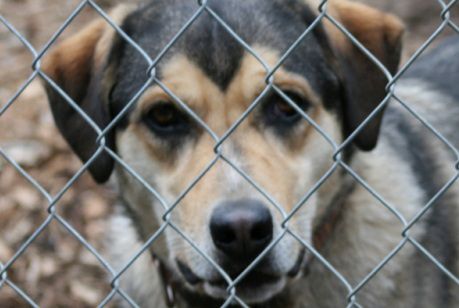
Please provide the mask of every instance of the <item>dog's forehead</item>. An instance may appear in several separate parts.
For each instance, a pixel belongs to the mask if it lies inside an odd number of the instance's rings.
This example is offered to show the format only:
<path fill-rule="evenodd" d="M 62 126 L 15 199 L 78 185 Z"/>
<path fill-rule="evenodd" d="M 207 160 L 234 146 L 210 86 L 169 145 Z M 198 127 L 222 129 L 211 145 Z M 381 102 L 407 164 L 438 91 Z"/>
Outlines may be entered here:
<path fill-rule="evenodd" d="M 248 52 L 247 46 L 261 46 L 272 50 L 281 56 L 298 39 L 315 17 L 306 5 L 290 6 L 283 2 L 274 1 L 248 0 L 244 1 L 230 0 L 221 1 L 211 0 L 206 4 L 212 12 L 219 16 L 220 20 L 206 10 L 189 26 L 171 47 L 157 66 L 157 74 L 161 78 L 163 69 L 176 54 L 184 55 L 198 66 L 221 90 L 225 90 L 234 78 L 244 57 Z M 124 30 L 154 59 L 161 53 L 164 48 L 193 16 L 199 7 L 195 2 L 179 0 L 165 1 L 153 1 L 149 6 L 132 14 L 123 25 Z M 283 63 L 284 68 L 304 76 L 319 95 L 324 91 L 331 73 L 317 37 L 312 30 Z M 120 62 L 119 86 L 124 98 L 128 99 L 136 89 L 140 89 L 146 80 L 145 72 L 148 64 L 137 51 L 126 43 Z"/>

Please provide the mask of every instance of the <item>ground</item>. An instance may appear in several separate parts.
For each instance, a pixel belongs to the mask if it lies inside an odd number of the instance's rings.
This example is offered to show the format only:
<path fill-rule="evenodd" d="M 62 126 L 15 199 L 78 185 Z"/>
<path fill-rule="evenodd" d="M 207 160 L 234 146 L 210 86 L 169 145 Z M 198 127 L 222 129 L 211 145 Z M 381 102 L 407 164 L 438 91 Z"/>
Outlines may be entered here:
<path fill-rule="evenodd" d="M 110 291 L 106 273 L 96 259 L 58 221 L 52 221 L 8 270 L 8 278 L 22 289 L 37 303 L 44 307 L 91 307 L 97 305 Z M 40 81 L 35 79 L 0 117 L 0 148 L 12 158 L 52 196 L 56 196 L 81 166 L 79 160 L 72 154 L 54 126 Z M 9 163 L 0 157 L 0 261 L 3 265 L 10 260 L 21 246 L 48 217 L 48 201 Z M 57 212 L 94 247 L 103 254 L 103 234 L 116 194 L 111 188 L 97 186 L 87 174 L 83 174 L 62 197 L 56 205 Z M 38 52 L 63 23 L 80 1 L 74 0 L 0 0 L 0 14 L 16 27 L 29 41 Z M 407 26 L 405 60 L 427 39 L 441 23 L 440 7 L 436 1 L 365 0 L 402 17 Z M 4 107 L 31 74 L 32 55 L 12 33 L 0 22 L 0 108 Z M 9 286 L 0 284 L 0 307 L 26 307 L 27 305 Z M 68 36 L 97 15 L 89 8 L 83 11 L 62 35 Z M 120 1 L 106 1 L 96 2 L 104 7 Z M 456 18 L 459 5 L 455 5 Z"/>

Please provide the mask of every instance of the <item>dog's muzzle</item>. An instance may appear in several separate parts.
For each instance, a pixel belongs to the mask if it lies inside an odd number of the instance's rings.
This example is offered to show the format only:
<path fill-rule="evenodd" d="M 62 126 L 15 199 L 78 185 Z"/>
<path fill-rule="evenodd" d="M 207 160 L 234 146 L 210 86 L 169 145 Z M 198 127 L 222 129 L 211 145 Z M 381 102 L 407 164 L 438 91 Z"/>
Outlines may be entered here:
<path fill-rule="evenodd" d="M 235 201 L 227 201 L 220 204 L 215 208 L 211 216 L 209 225 L 210 233 L 213 243 L 215 260 L 220 267 L 229 277 L 235 285 L 238 296 L 247 299 L 252 297 L 254 301 L 265 300 L 264 295 L 278 293 L 283 287 L 287 279 L 297 276 L 304 263 L 305 253 L 302 249 L 296 257 L 296 261 L 290 270 L 286 272 L 280 272 L 273 263 L 271 252 L 264 252 L 272 241 L 274 232 L 272 215 L 269 210 L 262 202 L 252 199 L 243 199 Z M 228 293 L 229 282 L 216 271 L 209 277 L 199 277 L 183 260 L 176 260 L 177 268 L 186 282 L 191 286 L 203 286 L 210 296 L 218 298 L 225 298 Z M 263 257 L 252 265 L 255 260 L 263 253 Z"/>
<path fill-rule="evenodd" d="M 299 277 L 305 264 L 305 251 L 303 248 L 299 254 L 293 267 L 286 273 L 281 273 L 274 271 L 270 263 L 263 259 L 255 266 L 246 272 L 246 270 L 250 265 L 244 268 L 236 269 L 228 264 L 221 265 L 232 281 L 228 281 L 219 274 L 215 275 L 214 278 L 204 279 L 197 276 L 187 265 L 176 259 L 178 269 L 184 279 L 190 286 L 194 286 L 204 290 L 207 295 L 215 299 L 225 300 L 230 293 L 230 285 L 235 287 L 237 296 L 242 299 L 248 304 L 263 303 L 275 295 L 282 291 L 288 279 Z"/>

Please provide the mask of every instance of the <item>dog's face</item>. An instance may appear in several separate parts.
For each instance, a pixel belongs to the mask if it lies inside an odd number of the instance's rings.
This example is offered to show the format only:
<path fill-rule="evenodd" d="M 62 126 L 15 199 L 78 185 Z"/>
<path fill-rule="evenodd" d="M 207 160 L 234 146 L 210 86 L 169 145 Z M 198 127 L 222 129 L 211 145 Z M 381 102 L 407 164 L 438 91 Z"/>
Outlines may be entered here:
<path fill-rule="evenodd" d="M 297 110 L 304 112 L 338 143 L 348 136 L 383 99 L 386 80 L 383 73 L 346 40 L 340 32 L 329 25 L 318 25 L 293 51 L 273 75 L 272 86 L 267 80 L 266 65 L 271 68 L 277 65 L 283 55 L 315 18 L 308 6 L 300 1 L 209 1 L 208 5 L 264 60 L 263 65 L 208 13 L 204 12 L 178 40 L 158 63 L 155 73 L 157 80 L 149 83 L 148 64 L 140 53 L 126 41 L 116 36 L 114 30 L 103 22 L 96 22 L 81 33 L 61 44 L 45 61 L 44 70 L 99 126 L 104 127 L 135 98 L 136 102 L 105 140 L 107 145 L 170 205 L 181 199 L 170 215 L 171 222 L 234 279 L 274 241 L 281 238 L 247 277 L 237 285 L 237 294 L 248 303 L 263 302 L 281 291 L 291 279 L 299 274 L 304 262 L 304 246 L 281 227 L 286 226 L 306 242 L 312 243 L 317 218 L 327 204 L 334 190 L 339 190 L 339 183 L 330 184 L 324 194 L 314 194 L 286 224 L 282 224 L 304 195 L 324 174 L 332 162 L 333 147 Z M 154 59 L 198 8 L 191 1 L 163 1 L 159 0 L 139 10 L 116 9 L 113 15 L 124 31 Z M 392 71 L 397 68 L 401 27 L 396 19 L 363 6 L 332 0 L 330 9 L 341 23 Z M 218 271 L 172 228 L 168 228 L 161 244 L 152 246 L 155 253 L 168 263 L 193 291 L 217 298 L 225 298 L 227 285 Z M 96 180 L 103 183 L 115 168 L 123 195 L 144 239 L 161 225 L 164 212 L 161 202 L 124 168 L 115 166 L 110 154 L 101 152 L 89 168 Z M 51 104 L 58 126 L 76 153 L 86 162 L 97 150 L 95 133 L 61 97 L 48 87 Z M 376 143 L 380 120 L 380 114 L 353 140 L 356 147 L 365 150 L 373 148 Z M 260 101 L 219 147 L 216 140 L 224 136 L 255 102 Z M 294 108 L 283 95 L 297 104 Z M 178 100 L 186 104 L 188 111 Z M 195 117 L 204 122 L 204 127 Z"/>

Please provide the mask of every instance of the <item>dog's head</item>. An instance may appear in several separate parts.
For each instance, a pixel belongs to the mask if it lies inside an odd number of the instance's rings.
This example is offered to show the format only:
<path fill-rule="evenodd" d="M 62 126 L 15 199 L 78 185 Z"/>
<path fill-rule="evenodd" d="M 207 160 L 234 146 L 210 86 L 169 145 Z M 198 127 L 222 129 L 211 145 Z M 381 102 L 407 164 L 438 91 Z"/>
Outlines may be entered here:
<path fill-rule="evenodd" d="M 332 162 L 333 148 L 298 111 L 302 110 L 338 143 L 347 138 L 384 99 L 387 80 L 382 71 L 329 22 L 318 24 L 288 56 L 273 76 L 274 87 L 267 87 L 265 67 L 208 12 L 204 11 L 172 46 L 157 64 L 154 81 L 149 80 L 149 64 L 138 50 L 118 35 L 107 22 L 98 21 L 56 47 L 44 61 L 43 69 L 100 128 L 105 128 L 132 100 L 136 102 L 105 137 L 105 143 L 170 205 L 179 199 L 179 203 L 170 214 L 170 221 L 232 277 L 236 277 L 272 243 L 282 237 L 237 288 L 238 295 L 248 303 L 263 302 L 283 290 L 289 281 L 300 272 L 304 257 L 302 244 L 280 226 L 304 195 L 324 174 Z M 316 18 L 310 7 L 301 0 L 208 1 L 207 6 L 225 22 L 272 69 L 282 56 Z M 98 182 L 105 182 L 115 169 L 123 196 L 144 239 L 161 225 L 164 212 L 161 202 L 124 168 L 117 165 L 110 154 L 98 151 L 95 129 L 51 86 L 47 87 L 53 114 L 60 130 L 78 156 L 85 162 L 97 155 L 88 169 Z M 129 36 L 154 60 L 194 14 L 198 6 L 194 1 L 157 0 L 142 8 L 134 10 L 116 9 L 111 16 Z M 329 1 L 328 12 L 393 73 L 398 66 L 402 28 L 397 19 L 362 5 L 337 0 Z M 165 236 L 153 249 L 195 292 L 219 298 L 227 297 L 226 284 L 218 271 L 198 253 L 172 228 L 166 228 Z M 339 183 L 333 181 L 311 197 L 285 225 L 307 243 L 312 243 L 317 217 L 331 201 L 333 195 L 339 188 Z M 382 113 L 378 113 L 352 141 L 355 149 L 370 150 L 376 145 Z M 221 138 L 247 111 L 256 99 L 259 103 L 217 149 L 215 138 Z M 192 110 L 216 135 L 211 134 L 185 108 Z M 279 89 L 297 105 L 297 110 L 279 93 Z"/>

